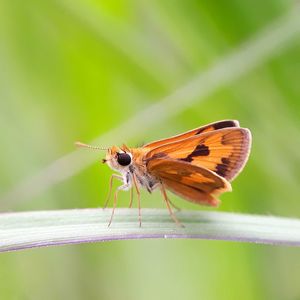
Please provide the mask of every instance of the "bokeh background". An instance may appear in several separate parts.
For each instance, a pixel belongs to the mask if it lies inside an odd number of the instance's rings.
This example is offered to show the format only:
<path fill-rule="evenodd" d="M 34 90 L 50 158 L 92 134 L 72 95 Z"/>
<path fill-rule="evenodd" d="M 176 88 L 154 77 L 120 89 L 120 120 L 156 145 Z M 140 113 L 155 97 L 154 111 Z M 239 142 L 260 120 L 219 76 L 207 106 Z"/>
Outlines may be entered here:
<path fill-rule="evenodd" d="M 143 129 L 143 122 L 136 124 L 141 134 L 128 137 L 122 130 L 122 123 L 133 118 L 146 108 L 166 97 L 216 64 L 267 27 L 272 30 L 272 23 L 298 9 L 292 1 L 273 0 L 219 1 L 168 1 L 27 0 L 1 0 L 0 5 L 0 167 L 0 193 L 4 195 L 25 179 L 37 174 L 54 161 L 74 150 L 74 140 L 88 142 L 108 132 L 113 128 L 120 128 L 109 139 L 109 143 L 121 140 L 133 146 L 155 139 L 166 137 L 220 119 L 236 119 L 253 131 L 253 150 L 248 164 L 243 173 L 233 183 L 234 192 L 223 195 L 220 211 L 300 217 L 299 185 L 300 167 L 300 34 L 296 35 L 251 69 L 224 86 L 214 88 L 212 92 L 189 107 L 157 123 L 155 114 L 152 125 Z M 218 241 L 173 240 L 140 240 L 46 248 L 0 254 L 0 299 L 259 299 L 300 299 L 300 249 Z M 30 198 L 1 201 L 0 209 L 14 211 L 97 207 L 103 204 L 111 170 L 95 161 L 92 165 Z M 163 207 L 160 195 L 143 193 L 143 207 Z M 190 209 L 209 209 L 196 206 L 172 196 L 176 205 Z M 120 196 L 119 206 L 128 206 L 128 192 Z M 86 156 L 101 159 L 101 153 L 84 152 Z M 39 189 L 38 184 L 31 189 Z"/>

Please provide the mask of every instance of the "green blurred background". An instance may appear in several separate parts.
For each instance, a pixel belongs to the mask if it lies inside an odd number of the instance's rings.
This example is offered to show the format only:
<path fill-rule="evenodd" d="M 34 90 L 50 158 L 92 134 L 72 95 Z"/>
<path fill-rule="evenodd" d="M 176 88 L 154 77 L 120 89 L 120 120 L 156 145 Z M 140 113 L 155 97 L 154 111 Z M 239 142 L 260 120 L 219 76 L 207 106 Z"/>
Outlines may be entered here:
<path fill-rule="evenodd" d="M 214 64 L 262 29 L 293 9 L 293 2 L 280 0 L 254 1 L 133 1 L 1 0 L 0 5 L 0 129 L 1 138 L 0 159 L 0 192 L 4 194 L 24 179 L 30 177 L 60 157 L 74 150 L 74 141 L 80 140 L 87 142 L 118 126 L 150 105 L 168 95 Z M 215 241 L 177 240 L 139 240 L 45 248 L 0 255 L 0 299 L 296 299 L 300 299 L 300 249 Z M 221 211 L 300 217 L 299 184 L 300 168 L 300 35 L 276 53 L 230 84 L 218 89 L 205 98 L 158 125 L 153 115 L 153 127 L 144 130 L 142 135 L 123 140 L 129 145 L 135 145 L 181 132 L 216 120 L 234 118 L 252 130 L 254 139 L 252 154 L 245 170 L 233 184 L 233 192 L 222 196 Z M 14 211 L 96 207 L 103 204 L 111 171 L 106 167 L 96 162 L 81 172 L 30 199 L 8 203 L 0 203 L 0 207 Z M 163 207 L 159 195 L 143 193 L 143 207 Z M 178 206 L 191 209 L 212 209 L 198 207 L 172 196 Z M 120 196 L 119 206 L 128 206 L 128 192 Z M 97 153 L 86 152 L 87 156 L 102 157 Z"/>

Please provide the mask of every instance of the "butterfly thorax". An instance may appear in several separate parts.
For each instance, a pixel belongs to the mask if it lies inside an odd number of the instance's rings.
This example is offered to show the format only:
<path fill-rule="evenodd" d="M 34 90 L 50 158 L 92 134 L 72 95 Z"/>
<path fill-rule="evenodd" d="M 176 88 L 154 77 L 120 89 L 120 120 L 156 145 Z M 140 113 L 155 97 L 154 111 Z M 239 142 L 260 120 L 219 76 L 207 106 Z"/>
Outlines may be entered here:
<path fill-rule="evenodd" d="M 159 184 L 159 180 L 157 178 L 150 174 L 147 168 L 145 158 L 146 151 L 142 148 L 131 148 L 130 150 L 133 158 L 132 163 L 129 168 L 131 173 L 135 175 L 137 180 L 138 185 L 146 189 L 151 193 Z"/>

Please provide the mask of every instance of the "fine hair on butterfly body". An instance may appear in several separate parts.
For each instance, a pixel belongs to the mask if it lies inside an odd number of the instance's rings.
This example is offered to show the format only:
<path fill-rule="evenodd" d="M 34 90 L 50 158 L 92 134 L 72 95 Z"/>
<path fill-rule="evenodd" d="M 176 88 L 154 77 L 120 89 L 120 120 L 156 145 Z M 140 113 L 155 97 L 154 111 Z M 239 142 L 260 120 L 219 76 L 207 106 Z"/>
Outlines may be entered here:
<path fill-rule="evenodd" d="M 160 189 L 170 215 L 177 225 L 182 226 L 170 207 L 174 206 L 169 199 L 166 189 L 187 200 L 201 205 L 218 206 L 219 202 L 218 198 L 222 193 L 231 191 L 231 182 L 242 170 L 248 159 L 251 146 L 251 133 L 249 129 L 241 128 L 238 121 L 232 120 L 225 120 L 209 124 L 205 126 L 191 130 L 182 134 L 150 143 L 138 148 L 130 148 L 125 145 L 118 147 L 104 148 L 91 146 L 77 142 L 77 146 L 108 151 L 104 160 L 112 170 L 119 172 L 111 176 L 108 196 L 105 204 L 105 208 L 110 198 L 114 179 L 120 180 L 123 184 L 116 189 L 114 196 L 112 213 L 108 226 L 111 224 L 117 203 L 118 192 L 122 190 L 130 190 L 130 208 L 132 205 L 133 191 L 136 190 L 139 215 L 139 223 L 141 227 L 140 188 L 144 188 L 150 193 L 156 189 Z"/>

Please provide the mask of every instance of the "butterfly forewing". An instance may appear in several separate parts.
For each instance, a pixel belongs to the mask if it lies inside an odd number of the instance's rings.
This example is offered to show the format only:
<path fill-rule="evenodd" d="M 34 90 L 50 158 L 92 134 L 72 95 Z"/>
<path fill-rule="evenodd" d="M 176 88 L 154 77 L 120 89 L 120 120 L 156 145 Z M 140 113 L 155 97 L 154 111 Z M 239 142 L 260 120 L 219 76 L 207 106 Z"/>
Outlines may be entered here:
<path fill-rule="evenodd" d="M 163 145 L 152 150 L 146 154 L 146 160 L 149 161 L 164 158 L 169 158 L 181 161 L 210 170 L 223 177 L 228 180 L 232 180 L 240 172 L 247 161 L 251 144 L 251 135 L 249 129 L 239 128 L 227 128 L 206 132 L 181 140 Z"/>
<path fill-rule="evenodd" d="M 147 148 L 151 150 L 157 147 L 170 143 L 178 141 L 191 137 L 199 135 L 203 133 L 217 130 L 225 128 L 235 127 L 239 127 L 239 122 L 235 120 L 222 120 L 224 121 L 220 121 L 209 124 L 189 131 L 169 138 L 160 140 L 144 145 L 143 148 Z"/>

